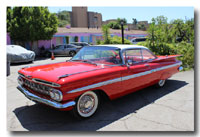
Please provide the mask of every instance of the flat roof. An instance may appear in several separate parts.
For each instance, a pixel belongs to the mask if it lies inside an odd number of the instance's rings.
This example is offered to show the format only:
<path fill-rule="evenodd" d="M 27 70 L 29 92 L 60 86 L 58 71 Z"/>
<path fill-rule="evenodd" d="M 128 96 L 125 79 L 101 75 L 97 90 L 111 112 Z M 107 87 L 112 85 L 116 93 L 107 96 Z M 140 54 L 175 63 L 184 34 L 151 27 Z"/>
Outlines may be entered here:
<path fill-rule="evenodd" d="M 58 27 L 57 32 L 57 34 L 68 33 L 102 33 L 102 29 L 100 28 L 96 29 L 98 28 L 88 28 L 90 29 L 86 28 L 72 28 L 74 27 L 68 28 L 62 27 Z M 137 30 L 124 30 L 124 34 L 129 34 L 129 35 L 133 34 L 133 35 L 135 34 L 138 35 L 136 34 L 140 35 L 144 34 L 147 35 L 147 31 Z M 110 33 L 113 34 L 117 33 L 121 33 L 121 29 L 110 29 Z"/>

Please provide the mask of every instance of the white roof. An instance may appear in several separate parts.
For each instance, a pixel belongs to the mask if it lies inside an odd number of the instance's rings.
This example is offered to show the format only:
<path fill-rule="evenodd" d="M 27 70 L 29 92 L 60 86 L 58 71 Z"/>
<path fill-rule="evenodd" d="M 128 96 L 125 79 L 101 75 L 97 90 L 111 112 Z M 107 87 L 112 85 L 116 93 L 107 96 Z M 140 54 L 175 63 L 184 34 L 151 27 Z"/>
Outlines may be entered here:
<path fill-rule="evenodd" d="M 112 44 L 114 45 L 95 45 L 97 46 L 101 46 L 114 47 L 122 49 L 135 48 L 143 48 L 148 49 L 148 48 L 143 46 L 137 45 L 120 45 L 114 44 L 116 45 Z"/>

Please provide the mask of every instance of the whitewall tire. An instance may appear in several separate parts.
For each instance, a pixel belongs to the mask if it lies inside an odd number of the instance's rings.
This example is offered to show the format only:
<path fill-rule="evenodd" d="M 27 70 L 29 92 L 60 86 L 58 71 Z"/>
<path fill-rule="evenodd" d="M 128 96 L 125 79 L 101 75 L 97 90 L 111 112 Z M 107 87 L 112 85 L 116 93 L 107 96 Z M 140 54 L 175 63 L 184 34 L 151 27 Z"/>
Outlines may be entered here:
<path fill-rule="evenodd" d="M 99 97 L 95 92 L 91 91 L 88 91 L 84 93 L 77 99 L 76 104 L 76 105 L 73 110 L 76 117 L 84 118 L 88 118 L 92 116 L 96 111 L 99 105 Z"/>
<path fill-rule="evenodd" d="M 158 85 L 157 83 L 158 87 L 163 87 L 165 84 L 166 80 L 159 80 Z"/>

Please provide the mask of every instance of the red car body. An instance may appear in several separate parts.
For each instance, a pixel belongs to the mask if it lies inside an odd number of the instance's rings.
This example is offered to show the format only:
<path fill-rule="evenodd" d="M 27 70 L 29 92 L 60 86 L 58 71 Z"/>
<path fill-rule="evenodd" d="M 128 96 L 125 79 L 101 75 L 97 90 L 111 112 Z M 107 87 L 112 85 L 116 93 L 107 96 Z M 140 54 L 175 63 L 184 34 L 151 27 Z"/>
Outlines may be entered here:
<path fill-rule="evenodd" d="M 77 99 L 87 91 L 104 92 L 111 100 L 125 95 L 130 93 L 157 83 L 161 80 L 165 80 L 182 69 L 181 62 L 176 59 L 179 55 L 171 55 L 169 56 L 155 56 L 155 58 L 133 64 L 129 64 L 123 59 L 122 63 L 117 65 L 108 65 L 102 64 L 98 65 L 92 64 L 85 62 L 74 61 L 70 61 L 59 63 L 37 66 L 33 67 L 29 67 L 19 70 L 19 76 L 18 80 L 20 84 L 18 88 L 25 96 L 34 101 L 62 110 L 70 110 L 74 108 L 77 103 Z M 147 48 L 141 46 L 125 45 L 113 45 L 110 47 L 115 47 L 120 49 L 121 54 L 119 57 L 123 58 L 123 52 L 127 50 L 134 49 L 144 49 L 150 52 Z M 48 93 L 43 93 L 48 90 L 48 88 L 52 88 L 61 92 L 62 99 L 58 101 L 53 100 Z M 40 89 L 43 89 L 43 92 L 40 92 Z M 142 56 L 143 60 L 146 56 Z"/>

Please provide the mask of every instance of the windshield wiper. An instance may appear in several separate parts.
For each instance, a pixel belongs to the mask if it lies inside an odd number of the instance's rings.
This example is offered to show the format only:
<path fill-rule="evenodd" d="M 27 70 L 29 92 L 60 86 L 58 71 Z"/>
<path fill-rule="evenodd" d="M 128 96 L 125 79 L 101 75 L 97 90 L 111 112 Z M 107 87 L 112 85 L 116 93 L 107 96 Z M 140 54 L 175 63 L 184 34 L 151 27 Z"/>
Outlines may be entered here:
<path fill-rule="evenodd" d="M 97 64 L 91 61 L 85 60 L 68 60 L 72 62 L 74 61 L 74 62 L 78 61 L 76 62 L 82 62 L 92 64 L 97 65 Z"/>
<path fill-rule="evenodd" d="M 86 60 L 81 60 L 81 62 L 83 62 L 96 65 L 97 67 L 97 64 L 93 62 Z"/>

